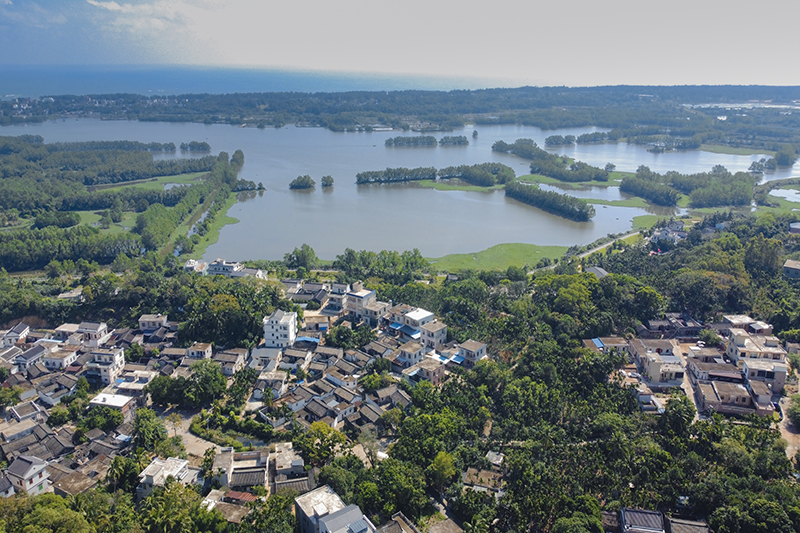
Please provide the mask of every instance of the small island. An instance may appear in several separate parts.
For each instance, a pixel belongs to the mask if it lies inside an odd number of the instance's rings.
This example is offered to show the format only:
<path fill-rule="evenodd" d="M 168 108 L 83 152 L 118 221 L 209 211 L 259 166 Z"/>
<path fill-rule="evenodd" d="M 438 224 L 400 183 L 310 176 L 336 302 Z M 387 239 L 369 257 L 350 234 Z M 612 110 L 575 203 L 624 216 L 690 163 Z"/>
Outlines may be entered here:
<path fill-rule="evenodd" d="M 297 190 L 311 189 L 315 188 L 316 184 L 315 180 L 311 176 L 307 175 L 302 175 L 304 176 L 299 176 L 292 181 L 289 186 L 290 189 Z"/>
<path fill-rule="evenodd" d="M 321 177 L 321 183 L 322 187 L 332 187 L 334 184 L 334 180 L 332 176 L 328 175 Z"/>
<path fill-rule="evenodd" d="M 468 145 L 469 141 L 466 136 L 462 135 L 458 136 L 443 136 L 439 141 L 439 146 L 457 146 Z"/>
<path fill-rule="evenodd" d="M 389 147 L 393 146 L 398 147 L 409 147 L 432 146 L 437 146 L 437 141 L 435 137 L 422 135 L 423 136 L 399 136 L 386 139 L 385 146 Z"/>

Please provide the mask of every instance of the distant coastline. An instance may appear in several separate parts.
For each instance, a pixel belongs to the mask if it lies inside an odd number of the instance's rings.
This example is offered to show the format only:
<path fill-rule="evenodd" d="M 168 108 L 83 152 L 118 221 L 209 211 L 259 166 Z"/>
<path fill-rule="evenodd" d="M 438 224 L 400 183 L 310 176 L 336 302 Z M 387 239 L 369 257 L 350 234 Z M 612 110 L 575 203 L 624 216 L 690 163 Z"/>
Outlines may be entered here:
<path fill-rule="evenodd" d="M 146 95 L 215 94 L 259 92 L 329 92 L 397 90 L 431 90 L 480 89 L 493 87 L 525 85 L 524 81 L 495 78 L 465 77 L 442 77 L 421 75 L 310 71 L 283 69 L 270 69 L 182 66 L 152 66 L 134 65 L 126 66 L 0 65 L 0 99 L 71 94 L 75 95 L 129 93 Z"/>

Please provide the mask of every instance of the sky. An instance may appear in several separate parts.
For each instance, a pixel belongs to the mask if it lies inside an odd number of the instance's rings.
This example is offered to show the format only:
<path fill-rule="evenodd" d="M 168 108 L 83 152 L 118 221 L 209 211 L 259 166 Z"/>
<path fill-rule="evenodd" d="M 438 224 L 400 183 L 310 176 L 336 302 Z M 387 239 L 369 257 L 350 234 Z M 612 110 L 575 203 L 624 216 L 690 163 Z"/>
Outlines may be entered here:
<path fill-rule="evenodd" d="M 308 70 L 478 77 L 506 81 L 519 85 L 724 84 L 800 85 L 800 69 L 796 69 L 796 28 L 800 13 L 800 2 L 769 0 L 748 4 L 714 0 L 655 2 L 643 0 L 573 0 L 569 2 L 530 0 L 455 1 L 447 0 L 135 0 L 0 0 L 0 76 L 4 65 L 176 65 L 282 68 Z"/>

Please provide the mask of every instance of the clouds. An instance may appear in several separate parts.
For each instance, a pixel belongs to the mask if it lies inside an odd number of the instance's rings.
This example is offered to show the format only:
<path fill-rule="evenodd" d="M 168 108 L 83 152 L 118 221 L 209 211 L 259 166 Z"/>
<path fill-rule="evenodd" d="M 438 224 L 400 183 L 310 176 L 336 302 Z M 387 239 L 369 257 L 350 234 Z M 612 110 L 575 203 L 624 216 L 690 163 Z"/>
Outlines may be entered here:
<path fill-rule="evenodd" d="M 800 3 L 764 0 L 761 12 L 782 12 L 761 25 L 755 17 L 744 17 L 720 0 L 679 0 L 660 6 L 635 0 L 574 0 L 568 4 L 537 0 L 495 0 L 490 4 L 447 0 L 405 0 L 401 3 L 372 0 L 65 0 L 24 1 L 0 0 L 0 42 L 7 53 L 0 62 L 99 64 L 172 64 L 285 67 L 301 69 L 513 78 L 527 83 L 555 85 L 729 83 L 800 84 L 800 72 L 784 67 L 786 51 L 795 49 L 793 21 L 800 15 Z M 769 39 L 757 35 L 769 30 Z"/>

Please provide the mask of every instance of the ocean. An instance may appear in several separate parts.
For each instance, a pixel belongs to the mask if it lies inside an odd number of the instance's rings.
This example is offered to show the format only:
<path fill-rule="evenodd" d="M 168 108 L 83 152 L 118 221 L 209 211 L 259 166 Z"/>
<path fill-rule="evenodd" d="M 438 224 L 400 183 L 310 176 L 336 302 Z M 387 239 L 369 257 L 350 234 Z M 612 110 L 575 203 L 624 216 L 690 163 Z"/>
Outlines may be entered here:
<path fill-rule="evenodd" d="M 471 77 L 444 77 L 394 74 L 354 73 L 268 69 L 177 66 L 33 66 L 0 65 L 0 98 L 35 97 L 71 94 L 79 95 L 96 94 L 132 93 L 146 95 L 169 95 L 210 93 L 215 94 L 259 92 L 334 92 L 357 91 L 423 90 L 464 90 L 497 87 L 517 87 L 525 84 L 519 80 Z"/>

